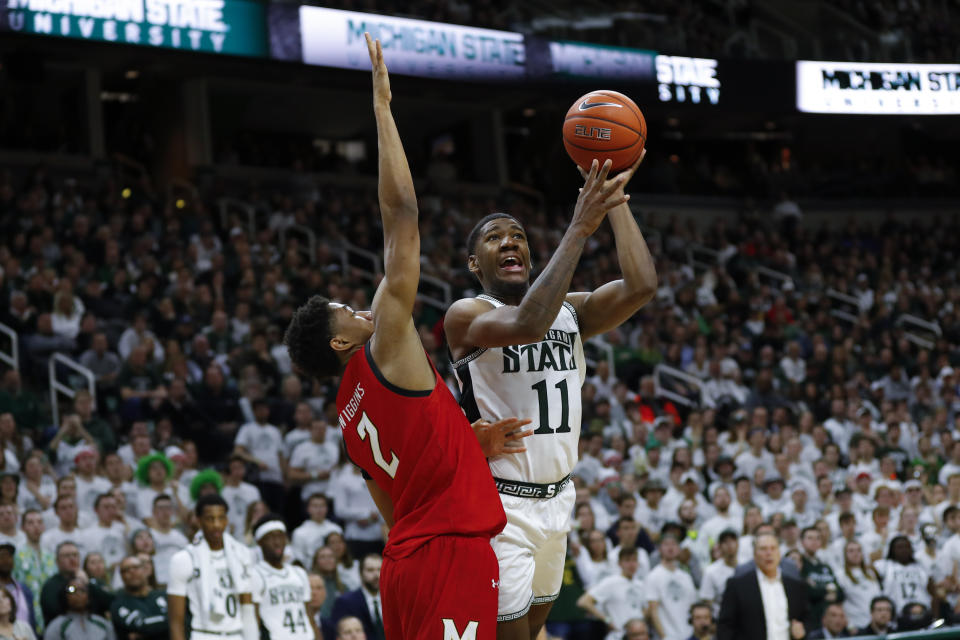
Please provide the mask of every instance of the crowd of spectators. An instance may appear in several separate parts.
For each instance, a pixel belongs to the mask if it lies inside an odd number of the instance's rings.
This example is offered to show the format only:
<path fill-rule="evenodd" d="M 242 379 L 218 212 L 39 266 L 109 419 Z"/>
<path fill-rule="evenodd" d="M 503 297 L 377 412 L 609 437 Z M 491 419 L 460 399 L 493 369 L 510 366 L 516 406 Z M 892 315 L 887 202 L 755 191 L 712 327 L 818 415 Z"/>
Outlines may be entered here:
<path fill-rule="evenodd" d="M 716 615 L 726 575 L 749 556 L 757 532 L 778 534 L 786 564 L 809 579 L 812 609 L 806 628 L 869 626 L 877 606 L 906 629 L 960 609 L 960 403 L 956 367 L 960 365 L 960 289 L 957 285 L 955 220 L 906 225 L 893 220 L 852 220 L 843 227 L 814 229 L 799 223 L 788 201 L 776 209 L 699 226 L 691 220 L 645 218 L 660 233 L 654 249 L 661 286 L 655 299 L 623 327 L 606 335 L 613 363 L 599 357 L 583 389 L 582 455 L 574 474 L 578 496 L 565 585 L 550 626 L 557 635 L 592 634 L 589 612 L 600 613 L 621 633 L 628 623 L 619 612 L 658 620 L 651 630 L 669 639 L 687 632 L 687 608 L 704 599 L 697 616 Z M 284 513 L 292 532 L 291 557 L 316 573 L 327 593 L 316 614 L 329 617 L 339 596 L 362 585 L 359 558 L 383 548 L 385 529 L 360 473 L 341 456 L 334 398 L 336 384 L 305 380 L 292 370 L 281 336 L 293 310 L 313 292 L 367 309 L 378 276 L 343 264 L 338 249 L 345 243 L 376 251 L 382 242 L 375 192 L 316 186 L 305 199 L 255 188 L 238 194 L 254 207 L 262 224 L 252 234 L 240 218 L 215 216 L 214 194 L 169 199 L 113 178 L 63 181 L 40 168 L 25 176 L 0 174 L 0 301 L 0 319 L 21 338 L 21 370 L 5 370 L 0 385 L 0 582 L 4 581 L 4 548 L 9 541 L 15 579 L 39 595 L 27 621 L 38 629 L 62 612 L 59 596 L 78 575 L 89 580 L 90 607 L 103 612 L 110 590 L 127 588 L 118 567 L 128 553 L 137 554 L 162 586 L 170 555 L 197 531 L 190 507 L 202 491 L 219 490 L 229 503 L 231 533 L 251 544 L 250 525 L 269 510 Z M 535 263 L 545 263 L 566 225 L 567 209 L 545 210 L 521 198 L 499 201 L 421 194 L 423 272 L 450 283 L 456 296 L 477 291 L 465 264 L 463 242 L 473 222 L 495 208 L 511 211 L 527 225 Z M 96 376 L 96 398 L 82 391 L 62 403 L 56 425 L 45 402 L 48 357 L 63 352 L 89 368 Z M 612 234 L 602 227 L 586 248 L 572 286 L 583 291 L 619 276 Z M 451 379 L 441 328 L 442 309 L 423 303 L 415 315 L 426 348 L 442 373 Z M 316 263 L 290 235 L 282 246 L 278 231 L 295 223 L 317 232 Z M 899 320 L 905 313 L 939 324 L 939 335 L 911 334 Z M 901 566 L 931 579 L 909 595 L 899 588 Z M 686 251 L 694 242 L 716 252 L 710 263 L 690 265 Z M 652 377 L 658 364 L 686 374 Z M 633 598 L 614 613 L 609 598 Z M 610 588 L 614 578 L 631 589 Z"/>

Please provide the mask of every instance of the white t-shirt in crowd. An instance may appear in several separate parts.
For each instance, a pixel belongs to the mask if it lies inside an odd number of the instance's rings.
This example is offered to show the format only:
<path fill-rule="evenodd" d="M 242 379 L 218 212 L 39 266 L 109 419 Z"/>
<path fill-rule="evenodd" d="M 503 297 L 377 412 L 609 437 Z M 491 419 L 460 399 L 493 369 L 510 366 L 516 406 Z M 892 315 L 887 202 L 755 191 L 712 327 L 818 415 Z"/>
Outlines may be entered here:
<path fill-rule="evenodd" d="M 703 574 L 699 591 L 699 598 L 711 601 L 713 606 L 714 618 L 718 616 L 723 594 L 726 586 L 726 581 L 735 573 L 735 567 L 728 566 L 721 558 L 708 565 Z"/>
<path fill-rule="evenodd" d="M 126 555 L 126 538 L 123 526 L 119 522 L 114 522 L 108 527 L 102 527 L 99 522 L 92 526 L 80 531 L 78 537 L 85 556 L 92 552 L 97 552 L 102 555 L 108 568 L 118 564 Z"/>
<path fill-rule="evenodd" d="M 645 598 L 648 603 L 659 602 L 657 613 L 665 634 L 664 640 L 686 640 L 692 633 L 692 628 L 689 622 L 689 609 L 697 601 L 697 591 L 690 574 L 676 566 L 672 571 L 659 563 L 649 574 L 644 581 Z"/>
<path fill-rule="evenodd" d="M 20 515 L 29 510 L 45 511 L 43 507 L 39 501 L 30 490 L 26 487 L 26 481 L 23 481 L 19 489 L 17 499 Z M 51 507 L 57 495 L 56 482 L 49 476 L 44 474 L 41 478 L 38 490 L 38 493 L 43 497 L 48 500 Z"/>
<path fill-rule="evenodd" d="M 629 579 L 621 574 L 607 576 L 590 588 L 587 593 L 596 600 L 596 607 L 609 618 L 609 623 L 615 628 L 607 634 L 607 640 L 617 640 L 622 637 L 625 624 L 633 618 L 643 620 L 644 588 L 641 582 Z"/>
<path fill-rule="evenodd" d="M 174 483 L 164 488 L 162 491 L 158 491 L 149 486 L 143 487 L 138 487 L 136 501 L 136 517 L 143 520 L 153 517 L 153 503 L 157 496 L 163 494 L 175 498 L 183 505 L 188 508 L 191 504 L 188 490 L 178 483 Z M 175 518 L 179 517 L 175 514 Z"/>
<path fill-rule="evenodd" d="M 382 539 L 381 519 L 376 505 L 371 497 L 365 481 L 358 470 L 349 463 L 345 468 L 334 474 L 330 484 L 330 496 L 334 501 L 336 516 L 345 522 L 344 535 L 347 540 L 374 541 Z M 357 520 L 370 519 L 366 526 L 361 526 Z"/>
<path fill-rule="evenodd" d="M 7 535 L 1 532 L 0 533 L 0 544 L 4 544 L 8 543 L 13 545 L 15 548 L 19 549 L 27 544 L 27 538 L 24 532 L 17 527 L 13 535 Z"/>
<path fill-rule="evenodd" d="M 76 544 L 81 554 L 81 558 L 85 557 L 87 550 L 84 545 L 81 535 L 82 531 L 79 527 L 70 532 L 65 532 L 58 526 L 47 530 L 41 535 L 39 542 L 40 546 L 43 550 L 55 554 L 57 546 L 63 542 L 70 541 Z"/>
<path fill-rule="evenodd" d="M 319 443 L 308 440 L 298 444 L 293 450 L 289 463 L 290 467 L 304 470 L 310 473 L 321 471 L 333 472 L 339 460 L 339 448 L 337 444 L 326 441 Z M 301 491 L 301 498 L 305 503 L 311 495 L 318 493 L 328 494 L 330 480 L 328 479 L 311 481 L 304 484 Z"/>
<path fill-rule="evenodd" d="M 843 591 L 844 595 L 843 607 L 850 624 L 858 629 L 867 626 L 870 622 L 870 604 L 872 599 L 881 594 L 881 586 L 878 581 L 869 579 L 860 568 L 856 567 L 850 569 L 850 577 L 841 566 L 839 571 L 835 571 L 837 583 Z"/>
<path fill-rule="evenodd" d="M 244 535 L 246 514 L 250 504 L 261 500 L 261 493 L 257 487 L 247 482 L 242 482 L 237 486 L 224 486 L 220 493 L 228 505 L 228 512 L 229 532 L 238 539 Z"/>
<path fill-rule="evenodd" d="M 267 469 L 260 470 L 260 479 L 264 482 L 279 483 L 283 481 L 280 465 L 279 457 L 284 451 L 283 438 L 278 428 L 270 424 L 263 425 L 253 422 L 248 422 L 241 427 L 236 435 L 235 444 L 242 446 L 252 455 L 267 465 Z"/>
<path fill-rule="evenodd" d="M 109 492 L 112 487 L 111 483 L 106 478 L 99 476 L 94 476 L 88 481 L 78 475 L 74 476 L 76 484 L 76 500 L 79 511 L 94 511 L 94 507 L 97 497 L 102 494 Z"/>
<path fill-rule="evenodd" d="M 165 533 L 153 528 L 148 529 L 154 540 L 155 546 L 154 560 L 156 579 L 159 584 L 167 584 L 170 579 L 169 571 L 171 559 L 175 553 L 185 548 L 189 542 L 185 535 L 175 528 Z"/>
<path fill-rule="evenodd" d="M 294 558 L 300 561 L 304 567 L 312 567 L 313 557 L 318 549 L 323 546 L 326 536 L 333 532 L 342 533 L 342 529 L 339 525 L 328 520 L 318 523 L 311 520 L 307 520 L 293 531 L 291 543 Z"/>

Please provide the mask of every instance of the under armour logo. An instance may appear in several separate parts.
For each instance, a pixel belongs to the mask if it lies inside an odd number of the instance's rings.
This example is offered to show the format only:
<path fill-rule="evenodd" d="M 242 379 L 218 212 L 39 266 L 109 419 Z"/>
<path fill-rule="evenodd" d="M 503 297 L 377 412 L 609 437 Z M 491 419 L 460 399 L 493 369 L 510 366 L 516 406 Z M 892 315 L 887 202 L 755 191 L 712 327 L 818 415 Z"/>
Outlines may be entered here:
<path fill-rule="evenodd" d="M 494 589 L 498 589 L 499 585 L 499 581 L 497 580 L 492 579 L 491 581 L 492 583 L 492 588 Z"/>

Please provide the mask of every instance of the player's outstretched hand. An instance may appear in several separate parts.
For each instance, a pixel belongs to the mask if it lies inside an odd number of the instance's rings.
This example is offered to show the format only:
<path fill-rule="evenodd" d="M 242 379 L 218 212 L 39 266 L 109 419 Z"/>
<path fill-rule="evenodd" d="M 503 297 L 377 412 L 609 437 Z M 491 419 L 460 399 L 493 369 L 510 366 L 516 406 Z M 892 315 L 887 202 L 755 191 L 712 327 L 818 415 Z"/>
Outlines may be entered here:
<path fill-rule="evenodd" d="M 369 33 L 364 33 L 372 66 L 373 74 L 373 78 L 374 96 L 375 100 L 382 100 L 388 103 L 391 101 L 392 97 L 388 72 L 384 62 L 381 41 L 372 39 Z"/>
<path fill-rule="evenodd" d="M 595 158 L 592 163 L 584 185 L 580 190 L 573 217 L 570 227 L 577 227 L 587 235 L 591 235 L 596 229 L 610 210 L 628 201 L 630 196 L 624 194 L 622 185 L 625 184 L 626 171 L 611 179 L 607 179 L 612 163 L 608 158 L 601 167 Z"/>
<path fill-rule="evenodd" d="M 532 430 L 521 431 L 520 428 L 531 423 L 531 419 L 507 418 L 493 423 L 481 419 L 476 421 L 471 425 L 484 453 L 485 457 L 489 458 L 504 454 L 522 453 L 527 450 L 520 442 L 524 438 L 528 437 L 533 434 Z"/>
<path fill-rule="evenodd" d="M 618 191 L 613 192 L 617 195 L 622 194 L 627 184 L 643 161 L 647 152 L 645 147 L 633 165 L 616 176 L 607 180 L 606 183 L 609 185 L 615 182 Z M 589 174 L 576 164 L 578 170 L 586 181 Z"/>

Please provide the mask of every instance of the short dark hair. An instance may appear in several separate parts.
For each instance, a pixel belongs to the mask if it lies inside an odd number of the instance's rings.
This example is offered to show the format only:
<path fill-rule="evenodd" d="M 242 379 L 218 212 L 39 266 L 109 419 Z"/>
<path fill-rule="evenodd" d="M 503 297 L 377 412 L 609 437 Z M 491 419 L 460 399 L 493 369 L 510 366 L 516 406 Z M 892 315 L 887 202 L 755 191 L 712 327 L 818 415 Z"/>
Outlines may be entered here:
<path fill-rule="evenodd" d="M 103 499 L 112 499 L 115 497 L 110 493 L 100 493 L 96 498 L 94 504 L 94 509 L 97 509 Z"/>
<path fill-rule="evenodd" d="M 32 514 L 37 514 L 42 516 L 41 512 L 36 509 L 28 509 L 23 512 L 21 519 L 21 529 L 25 523 L 27 517 Z"/>
<path fill-rule="evenodd" d="M 330 508 L 331 504 L 330 498 L 325 494 L 321 492 L 315 492 L 308 497 L 303 506 L 308 506 L 310 502 L 316 499 L 323 500 L 328 509 Z"/>
<path fill-rule="evenodd" d="M 872 613 L 875 607 L 875 605 L 881 602 L 887 602 L 891 607 L 894 618 L 896 615 L 896 609 L 892 599 L 885 595 L 878 595 L 873 598 L 870 603 L 870 612 Z"/>
<path fill-rule="evenodd" d="M 721 543 L 728 539 L 740 540 L 739 538 L 734 530 L 730 529 L 725 529 L 718 535 L 717 543 Z"/>
<path fill-rule="evenodd" d="M 503 212 L 495 212 L 483 217 L 472 229 L 468 235 L 466 243 L 466 247 L 468 256 L 475 254 L 476 245 L 479 240 L 484 225 L 492 220 L 503 218 L 511 219 L 522 225 L 514 216 Z"/>
<path fill-rule="evenodd" d="M 820 533 L 819 528 L 818 530 L 816 526 L 806 526 L 808 527 L 804 527 L 801 531 L 801 537 L 803 537 L 806 533 L 811 532 L 817 533 L 819 535 Z"/>
<path fill-rule="evenodd" d="M 164 494 L 158 494 L 154 499 L 151 506 L 156 506 L 158 502 L 164 501 L 168 501 L 173 502 L 171 496 Z"/>
<path fill-rule="evenodd" d="M 314 378 L 327 378 L 338 374 L 342 370 L 342 365 L 336 353 L 329 344 L 333 334 L 329 306 L 331 301 L 323 296 L 314 295 L 294 313 L 284 337 L 284 341 L 291 359 L 297 368 Z"/>
<path fill-rule="evenodd" d="M 372 559 L 382 561 L 382 556 L 377 553 L 368 553 L 362 557 L 359 564 L 359 568 L 362 570 L 364 565 L 368 559 Z"/>
<path fill-rule="evenodd" d="M 622 547 L 618 553 L 618 561 L 621 562 L 632 557 L 633 558 L 638 558 L 638 550 L 634 547 Z"/>
<path fill-rule="evenodd" d="M 709 611 L 711 615 L 711 620 L 713 617 L 713 608 L 710 602 L 703 600 L 698 600 L 691 605 L 689 610 L 689 614 L 692 619 L 693 614 L 696 609 L 705 609 Z"/>
<path fill-rule="evenodd" d="M 944 511 L 942 515 L 942 520 L 945 521 L 953 515 L 958 512 L 960 512 L 960 508 L 953 505 L 949 505 Z"/>
<path fill-rule="evenodd" d="M 204 508 L 208 506 L 222 506 L 227 511 L 229 511 L 228 503 L 217 493 L 208 493 L 200 496 L 196 502 L 195 513 L 198 518 L 202 517 Z"/>

